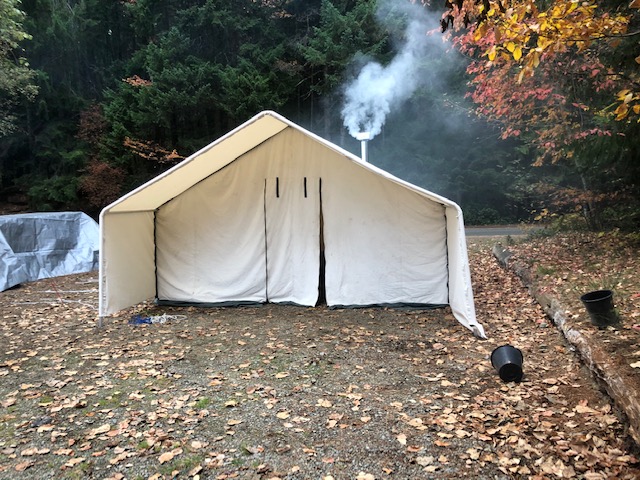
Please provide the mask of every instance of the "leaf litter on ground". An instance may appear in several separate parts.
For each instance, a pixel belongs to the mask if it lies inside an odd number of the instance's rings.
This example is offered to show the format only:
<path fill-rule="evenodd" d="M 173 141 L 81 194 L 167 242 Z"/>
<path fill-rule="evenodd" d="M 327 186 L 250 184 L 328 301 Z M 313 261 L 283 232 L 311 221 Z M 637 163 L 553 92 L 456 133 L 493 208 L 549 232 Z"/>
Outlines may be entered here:
<path fill-rule="evenodd" d="M 543 478 L 628 479 L 640 477 L 636 447 L 630 442 L 623 417 L 601 391 L 588 370 L 515 277 L 500 267 L 491 255 L 489 244 L 470 243 L 469 247 L 478 318 L 488 331 L 488 341 L 478 340 L 456 322 L 449 310 L 333 309 L 271 305 L 237 308 L 161 308 L 145 303 L 106 320 L 103 328 L 96 328 L 97 293 L 72 293 L 97 282 L 95 272 L 30 283 L 0 294 L 4 348 L 0 355 L 0 478 L 59 478 L 160 479 L 179 478 L 332 479 L 497 478 Z M 488 360 L 493 349 L 508 342 L 523 350 L 525 376 L 520 384 L 502 382 Z M 533 247 L 517 244 L 518 255 L 527 255 L 539 248 L 552 253 L 535 261 L 552 263 L 553 255 L 571 276 L 577 269 L 559 253 L 562 247 Z M 162 324 L 128 325 L 134 315 L 185 315 Z M 638 312 L 623 302 L 624 316 Z M 553 277 L 550 289 L 564 286 Z"/>

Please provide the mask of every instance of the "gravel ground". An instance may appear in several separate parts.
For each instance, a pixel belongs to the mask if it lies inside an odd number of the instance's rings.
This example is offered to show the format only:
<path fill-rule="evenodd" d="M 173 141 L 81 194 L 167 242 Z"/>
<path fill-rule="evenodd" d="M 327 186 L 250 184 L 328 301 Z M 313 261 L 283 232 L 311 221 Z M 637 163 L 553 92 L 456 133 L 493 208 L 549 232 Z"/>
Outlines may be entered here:
<path fill-rule="evenodd" d="M 54 478 L 137 479 L 201 478 L 296 479 L 447 479 L 640 478 L 635 447 L 628 439 L 625 421 L 595 383 L 585 367 L 515 278 L 500 268 L 490 254 L 490 245 L 469 241 L 478 316 L 490 338 L 481 341 L 456 322 L 449 310 L 399 310 L 375 308 L 338 310 L 271 305 L 239 308 L 162 308 L 144 304 L 107 319 L 103 328 L 96 328 L 97 280 L 95 272 L 36 282 L 0 293 L 2 345 L 0 360 L 0 479 Z M 508 342 L 523 350 L 525 376 L 521 383 L 503 383 L 488 360 L 493 349 Z M 167 322 L 139 325 L 128 324 L 135 315 Z"/>

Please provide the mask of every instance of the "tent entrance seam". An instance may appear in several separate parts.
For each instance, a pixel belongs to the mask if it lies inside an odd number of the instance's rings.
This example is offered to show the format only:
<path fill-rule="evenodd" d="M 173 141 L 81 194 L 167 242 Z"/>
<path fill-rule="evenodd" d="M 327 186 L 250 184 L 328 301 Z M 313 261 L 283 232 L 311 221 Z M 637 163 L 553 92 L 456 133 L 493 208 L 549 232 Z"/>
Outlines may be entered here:
<path fill-rule="evenodd" d="M 319 253 L 320 257 L 319 262 L 318 298 L 316 305 L 326 305 L 326 287 L 325 283 L 326 275 L 326 261 L 325 252 L 324 229 L 323 203 L 322 198 L 322 178 L 319 178 L 319 224 Z M 306 196 L 306 176 L 305 178 L 305 198 Z"/>
<path fill-rule="evenodd" d="M 263 200 L 264 234 L 264 238 L 265 278 L 265 301 L 269 303 L 268 287 L 269 283 L 268 260 L 267 226 L 267 180 L 265 177 L 264 181 Z M 276 179 L 276 194 L 278 197 L 278 179 Z"/>

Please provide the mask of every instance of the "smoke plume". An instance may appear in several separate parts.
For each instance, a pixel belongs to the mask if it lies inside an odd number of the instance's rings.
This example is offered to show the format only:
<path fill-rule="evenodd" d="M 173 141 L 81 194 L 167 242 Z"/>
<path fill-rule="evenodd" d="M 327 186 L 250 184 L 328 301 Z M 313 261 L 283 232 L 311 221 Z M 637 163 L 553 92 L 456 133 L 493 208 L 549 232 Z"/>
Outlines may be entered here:
<path fill-rule="evenodd" d="M 404 101 L 408 100 L 421 84 L 422 79 L 419 73 L 420 61 L 430 45 L 435 45 L 435 41 L 426 33 L 435 28 L 436 23 L 427 17 L 423 7 L 411 4 L 407 6 L 412 10 L 406 14 L 412 19 L 407 24 L 402 41 L 395 56 L 390 63 L 384 66 L 375 61 L 368 62 L 360 71 L 357 77 L 344 89 L 344 103 L 341 113 L 344 125 L 354 138 L 358 132 L 370 132 L 372 138 L 381 132 L 387 115 Z M 384 13 L 379 9 L 377 17 L 382 18 Z"/>

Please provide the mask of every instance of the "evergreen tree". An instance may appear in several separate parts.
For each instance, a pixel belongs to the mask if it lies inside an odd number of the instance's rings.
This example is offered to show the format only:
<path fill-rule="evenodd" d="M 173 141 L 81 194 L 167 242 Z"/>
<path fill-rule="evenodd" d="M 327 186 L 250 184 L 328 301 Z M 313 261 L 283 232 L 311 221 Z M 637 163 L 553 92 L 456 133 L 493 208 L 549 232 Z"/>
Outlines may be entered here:
<path fill-rule="evenodd" d="M 19 9 L 20 4 L 19 0 L 0 0 L 0 137 L 6 135 L 17 127 L 16 123 L 15 108 L 22 100 L 33 100 L 38 91 L 34 83 L 34 73 L 21 51 L 21 43 L 31 38 L 23 26 L 24 12 Z"/>

